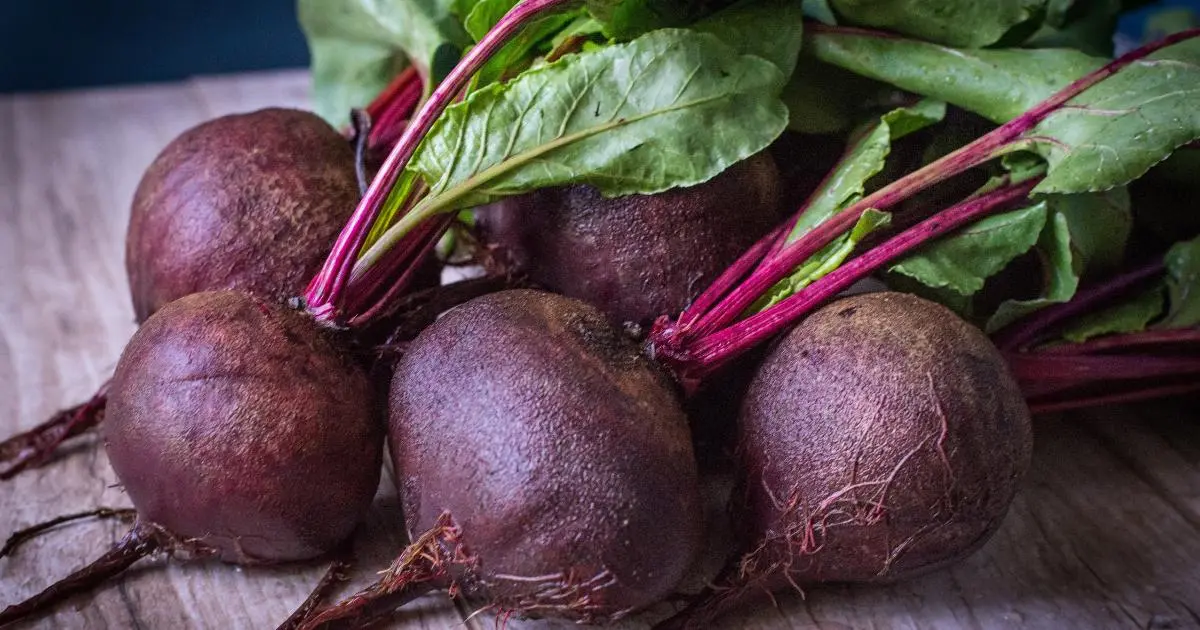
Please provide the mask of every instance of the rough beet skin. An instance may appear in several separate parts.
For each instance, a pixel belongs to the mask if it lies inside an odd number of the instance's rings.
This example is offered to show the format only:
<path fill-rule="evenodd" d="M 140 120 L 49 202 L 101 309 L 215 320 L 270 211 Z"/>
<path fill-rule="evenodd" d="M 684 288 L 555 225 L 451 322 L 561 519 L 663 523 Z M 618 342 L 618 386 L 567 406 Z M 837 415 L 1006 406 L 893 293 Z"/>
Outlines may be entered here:
<path fill-rule="evenodd" d="M 272 108 L 245 114 L 224 116 L 195 126 L 172 141 L 147 169 L 135 193 L 126 240 L 126 266 L 136 318 L 140 322 L 168 302 L 198 291 L 236 288 L 277 302 L 299 293 L 318 270 L 337 235 L 353 211 L 359 196 L 352 149 L 340 134 L 314 114 L 297 110 Z"/>
<path fill-rule="evenodd" d="M 193 294 L 166 305 L 140 327 L 124 351 L 113 378 L 103 435 L 111 463 L 142 520 L 216 550 L 222 560 L 239 563 L 282 562 L 310 558 L 329 551 L 346 538 L 365 513 L 375 493 L 381 468 L 383 429 L 367 376 L 305 315 L 236 291 Z"/>
<path fill-rule="evenodd" d="M 744 251 L 779 223 L 781 191 L 780 175 L 770 155 L 764 152 L 742 161 L 705 183 L 655 194 L 605 198 L 594 187 L 583 185 L 547 189 L 505 200 L 480 211 L 479 222 L 486 239 L 498 247 L 536 283 L 558 293 L 585 300 L 599 307 L 615 323 L 634 322 L 645 326 L 662 314 L 677 314 Z"/>
<path fill-rule="evenodd" d="M 390 393 L 389 424 L 390 447 L 409 530 L 414 539 L 448 515 L 459 533 L 467 568 L 457 581 L 468 596 L 485 599 L 499 612 L 593 621 L 611 620 L 659 601 L 677 585 L 700 547 L 703 526 L 696 468 L 686 420 L 670 384 L 634 344 L 613 328 L 598 310 L 572 298 L 521 289 L 487 295 L 453 309 L 419 335 L 397 366 Z"/>
<path fill-rule="evenodd" d="M 998 351 L 981 332 L 939 305 L 908 294 L 886 292 L 865 294 L 839 300 L 813 313 L 779 342 L 759 369 L 743 403 L 739 429 L 741 526 L 748 537 L 766 543 L 742 560 L 745 572 L 786 571 L 793 582 L 882 582 L 904 578 L 957 561 L 983 544 L 999 525 L 1031 460 L 1032 436 L 1028 410 Z"/>

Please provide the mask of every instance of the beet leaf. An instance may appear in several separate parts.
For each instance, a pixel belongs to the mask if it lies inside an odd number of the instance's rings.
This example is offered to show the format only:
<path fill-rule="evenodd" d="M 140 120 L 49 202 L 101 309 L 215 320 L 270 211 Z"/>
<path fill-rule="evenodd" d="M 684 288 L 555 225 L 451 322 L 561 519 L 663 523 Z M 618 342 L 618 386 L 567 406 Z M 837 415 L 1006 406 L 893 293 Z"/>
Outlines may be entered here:
<path fill-rule="evenodd" d="M 980 47 L 996 43 L 1016 26 L 1039 17 L 1047 0 L 993 0 L 985 2 L 974 0 L 829 0 L 830 7 L 848 24 L 881 28 L 944 44 L 967 47 Z"/>
<path fill-rule="evenodd" d="M 313 82 L 313 98 L 316 112 L 332 124 L 339 127 L 345 124 L 351 109 L 364 107 L 384 89 L 398 73 L 410 64 L 415 64 L 429 85 L 440 77 L 439 68 L 456 61 L 462 48 L 471 43 L 470 39 L 452 15 L 446 0 L 400 0 L 384 3 L 373 0 L 298 0 L 298 18 L 309 44 Z"/>

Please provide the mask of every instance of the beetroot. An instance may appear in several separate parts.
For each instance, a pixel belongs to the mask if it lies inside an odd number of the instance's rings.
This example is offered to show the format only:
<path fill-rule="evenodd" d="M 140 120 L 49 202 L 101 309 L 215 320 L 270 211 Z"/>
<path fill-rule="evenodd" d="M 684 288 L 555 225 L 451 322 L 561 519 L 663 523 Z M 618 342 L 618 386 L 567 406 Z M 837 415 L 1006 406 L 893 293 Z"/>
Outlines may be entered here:
<path fill-rule="evenodd" d="M 347 356 L 307 316 L 242 293 L 226 291 L 191 295 L 166 305 L 140 327 L 123 353 L 112 381 L 104 438 L 113 467 L 139 514 L 132 531 L 100 560 L 29 600 L 0 612 L 0 624 L 21 618 L 121 571 L 141 557 L 157 551 L 212 557 L 241 564 L 276 563 L 312 558 L 328 552 L 347 538 L 370 504 L 380 475 L 383 432 L 370 384 L 361 367 Z"/>
<path fill-rule="evenodd" d="M 136 318 L 142 321 L 166 303 L 192 293 L 218 289 L 239 289 L 277 302 L 298 294 L 319 268 L 338 233 L 353 212 L 359 196 L 353 151 L 343 136 L 314 114 L 297 110 L 272 108 L 214 119 L 184 132 L 164 149 L 145 172 L 134 197 L 126 240 L 126 265 Z"/>
<path fill-rule="evenodd" d="M 740 480 L 731 506 L 746 553 L 729 569 L 717 590 L 685 616 L 687 627 L 704 627 L 709 619 L 742 597 L 767 589 L 831 582 L 874 583 L 904 579 L 960 560 L 984 543 L 998 527 L 1031 460 L 1032 438 L 1028 409 L 1001 356 L 984 335 L 944 307 L 908 294 L 872 293 L 841 299 L 816 311 L 787 334 L 769 354 L 749 387 L 739 419 Z"/>
<path fill-rule="evenodd" d="M 389 443 L 409 533 L 430 551 L 397 563 L 372 594 L 391 595 L 404 588 L 408 597 L 433 587 L 454 586 L 459 593 L 486 600 L 499 613 L 533 617 L 551 616 L 590 622 L 613 620 L 660 600 L 676 586 L 700 547 L 702 526 L 698 479 L 684 414 L 668 381 L 638 348 L 611 326 L 598 310 L 574 299 L 518 289 L 480 297 L 448 312 L 415 340 L 397 366 L 390 393 Z M 372 597 L 366 595 L 316 617 L 313 624 L 358 614 Z"/>
<path fill-rule="evenodd" d="M 507 253 L 517 267 L 525 270 L 533 281 L 555 292 L 594 303 L 615 323 L 634 322 L 644 326 L 663 313 L 678 313 L 709 283 L 751 245 L 779 222 L 781 190 L 779 171 L 769 154 L 763 152 L 731 167 L 706 183 L 651 195 L 633 195 L 609 199 L 588 185 L 543 190 L 506 200 L 481 211 L 479 221 L 486 238 Z"/>
<path fill-rule="evenodd" d="M 340 134 L 315 115 L 304 111 L 274 108 L 216 118 L 189 129 L 172 141 L 148 167 L 135 193 L 126 238 L 126 266 L 136 321 L 142 322 L 164 304 L 194 292 L 235 288 L 278 302 L 300 293 L 323 261 L 339 231 L 353 211 L 358 198 L 353 150 Z M 0 461 L 14 462 L 0 473 L 0 481 L 48 461 L 60 443 L 91 428 L 102 419 L 106 395 L 106 385 L 87 402 L 61 411 L 39 426 L 0 442 Z"/>

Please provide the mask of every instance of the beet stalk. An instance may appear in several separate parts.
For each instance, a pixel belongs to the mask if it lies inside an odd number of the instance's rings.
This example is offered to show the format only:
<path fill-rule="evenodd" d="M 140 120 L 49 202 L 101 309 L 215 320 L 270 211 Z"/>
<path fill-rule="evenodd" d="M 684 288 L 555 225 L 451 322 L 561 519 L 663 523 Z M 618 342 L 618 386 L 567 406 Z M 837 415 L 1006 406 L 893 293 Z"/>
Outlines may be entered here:
<path fill-rule="evenodd" d="M 1070 301 L 1041 310 L 997 333 L 995 338 L 1017 378 L 1034 413 L 1059 412 L 1103 405 L 1127 403 L 1200 391 L 1200 328 L 1194 326 L 1170 329 L 1150 328 L 1135 332 L 1105 335 L 1080 342 L 1052 343 L 1059 330 L 1075 318 L 1095 312 L 1157 282 L 1165 272 L 1165 263 L 1159 260 L 1122 273 L 1081 291 Z"/>
<path fill-rule="evenodd" d="M 769 454 L 771 438 L 787 434 L 787 427 L 765 428 L 760 449 L 744 434 L 745 456 L 787 467 L 774 485 L 748 474 L 741 487 L 768 485 L 752 502 L 765 510 L 743 513 L 748 559 L 762 546 L 771 546 L 771 528 L 812 514 L 794 510 L 857 493 L 857 485 L 826 488 L 846 466 L 831 466 L 832 477 L 795 501 L 791 484 L 828 445 L 821 441 L 843 436 L 831 411 L 850 404 L 846 436 L 860 436 L 863 460 L 894 461 L 891 475 L 871 475 L 867 483 L 881 494 L 873 498 L 852 497 L 855 509 L 832 549 L 854 548 L 856 536 L 867 536 L 870 562 L 838 574 L 836 554 L 810 558 L 825 569 L 803 574 L 802 580 L 870 581 L 912 574 L 961 557 L 989 538 L 1007 508 L 1031 454 L 1028 410 L 1002 358 L 984 335 L 943 308 L 913 297 L 876 294 L 842 307 L 838 302 L 813 315 L 813 325 L 834 330 L 845 324 L 855 331 L 851 338 L 873 340 L 874 355 L 829 361 L 827 366 L 851 367 L 858 390 L 832 387 L 841 397 L 812 396 L 815 406 L 762 416 L 795 427 L 825 409 L 807 442 L 774 458 Z M 478 300 L 451 313 L 424 332 L 393 378 L 391 422 L 393 457 L 410 532 L 434 550 L 410 547 L 384 581 L 315 617 L 331 624 L 415 594 L 418 582 L 484 598 L 504 613 L 538 614 L 550 610 L 574 619 L 607 620 L 644 604 L 591 616 L 545 603 L 548 593 L 571 602 L 595 603 L 558 588 L 567 574 L 558 572 L 543 589 L 536 571 L 496 574 L 492 554 L 518 562 L 534 557 L 539 545 L 512 544 L 512 524 L 536 517 L 502 518 L 508 490 L 491 488 L 494 469 L 478 471 L 480 455 L 519 436 L 511 448 L 538 441 L 508 424 L 524 413 L 503 403 L 518 391 L 525 407 L 536 396 L 508 383 L 543 377 L 547 358 L 530 361 L 518 353 L 542 340 L 534 334 L 508 344 L 495 340 L 502 330 L 488 308 L 541 330 L 557 330 L 550 306 L 529 309 L 537 316 L 516 316 L 504 298 Z M 1025 134 L 1074 97 L 1134 61 L 1199 32 L 1193 31 L 1135 51 L 1080 79 L 1025 114 L 951 154 L 867 196 L 786 247 L 777 247 L 784 229 L 771 233 L 705 294 L 675 322 L 660 317 L 645 353 L 672 370 L 689 392 L 735 357 L 790 328 L 842 289 L 894 259 L 946 233 L 1026 200 L 1041 178 L 1005 182 L 930 217 L 855 258 L 772 307 L 744 318 L 747 309 L 806 260 L 854 227 L 868 210 L 885 210 L 936 183 L 1026 146 Z M 310 287 L 309 306 L 319 318 L 336 316 L 341 288 L 358 273 L 386 260 L 421 216 L 404 217 L 388 234 L 397 241 L 378 240 L 353 270 L 352 253 L 360 251 L 379 207 L 364 203 L 343 236 L 345 248 L 330 259 L 321 281 Z M 726 572 L 733 580 L 719 588 L 742 591 L 745 578 L 790 581 L 791 569 L 816 550 L 795 547 L 790 534 L 766 556 L 771 567 L 761 572 Z M 892 441 L 868 433 L 886 400 L 902 401 L 910 391 L 931 391 L 916 411 L 896 409 L 902 420 Z M 388 173 L 407 160 L 429 124 L 414 122 L 391 156 L 376 184 L 391 187 L 399 173 Z M 483 41 L 498 46 L 518 25 L 554 3 L 536 1 L 520 3 Z M 837 335 L 823 334 L 816 350 L 800 346 L 782 362 L 823 364 L 822 355 L 858 347 Z M 759 373 L 761 391 L 793 395 L 804 384 L 775 378 Z M 544 431 L 572 424 L 550 414 L 529 420 Z M 546 379 L 539 390 L 574 396 L 579 388 Z M 482 62 L 483 54 L 466 57 L 457 69 L 464 80 Z M 512 469 L 541 480 L 538 466 L 518 456 Z M 889 321 L 909 322 L 918 342 L 907 348 L 905 332 L 885 325 Z M 897 541 L 879 526 L 893 515 L 904 522 Z M 950 358 L 946 372 L 919 369 Z M 710 592 L 693 611 L 725 598 Z M 463 363 L 484 374 L 459 379 Z M 888 498 L 894 481 L 902 498 L 898 506 Z M 704 624 L 705 614 L 672 621 Z M 837 383 L 837 370 L 814 379 Z M 926 551 L 904 557 L 909 543 Z M 887 391 L 882 400 L 872 395 L 873 386 Z M 551 443 L 568 447 L 576 441 L 558 438 Z M 517 362 L 519 374 L 498 370 Z M 878 361 L 884 352 L 896 355 L 894 362 Z M 982 458 L 981 474 L 966 474 Z M 971 433 L 977 419 L 989 430 Z M 857 462 L 852 448 L 837 450 Z M 798 327 L 788 339 L 806 339 Z M 922 459 L 909 473 L 905 461 Z M 588 466 L 603 459 L 575 458 Z M 421 112 L 439 107 L 433 98 Z M 605 397 L 588 396 L 593 407 Z M 535 582 L 520 589 L 510 582 Z M 577 360 L 561 366 L 592 364 Z"/>

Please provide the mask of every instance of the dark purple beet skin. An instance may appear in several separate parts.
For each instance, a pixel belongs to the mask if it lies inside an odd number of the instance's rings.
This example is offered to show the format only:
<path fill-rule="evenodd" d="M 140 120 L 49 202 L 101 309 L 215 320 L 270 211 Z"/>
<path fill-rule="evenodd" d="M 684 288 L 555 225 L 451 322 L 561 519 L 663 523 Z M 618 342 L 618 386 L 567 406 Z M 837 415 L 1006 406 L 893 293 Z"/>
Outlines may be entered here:
<path fill-rule="evenodd" d="M 908 294 L 884 292 L 843 298 L 811 314 L 775 345 L 751 382 L 739 419 L 739 456 L 742 476 L 733 507 L 750 552 L 741 560 L 742 579 L 763 578 L 779 586 L 784 573 L 799 585 L 829 582 L 885 582 L 906 578 L 959 560 L 983 544 L 998 527 L 1031 460 L 1032 438 L 1029 412 L 1001 356 L 982 333 L 941 306 Z"/>
<path fill-rule="evenodd" d="M 519 268 L 525 270 L 532 281 L 552 291 L 593 303 L 615 323 L 633 322 L 646 326 L 659 315 L 677 314 L 744 251 L 780 222 L 781 181 L 774 161 L 765 151 L 742 161 L 705 183 L 655 194 L 605 198 L 594 187 L 579 185 L 543 190 L 498 202 L 479 211 L 479 223 L 486 240 L 497 247 Z"/>
<path fill-rule="evenodd" d="M 139 323 L 164 304 L 188 294 L 209 290 L 236 288 L 277 302 L 300 293 L 322 264 L 336 236 L 353 211 L 359 197 L 352 149 L 341 135 L 313 113 L 287 109 L 265 109 L 250 113 L 224 116 L 193 127 L 172 141 L 146 170 L 134 196 L 126 241 L 126 267 L 136 316 Z"/>
<path fill-rule="evenodd" d="M 677 585 L 701 546 L 702 522 L 697 471 L 685 418 L 672 387 L 655 366 L 596 309 L 577 300 L 538 291 L 518 290 L 485 295 L 450 311 L 416 338 L 396 368 L 390 392 L 389 443 L 411 536 L 432 528 L 446 512 L 457 526 L 473 567 L 460 583 L 467 595 L 489 601 L 498 611 L 533 617 L 549 616 L 588 621 L 612 620 L 661 600 Z"/>
<path fill-rule="evenodd" d="M 176 535 L 214 549 L 222 560 L 239 563 L 281 562 L 308 559 L 329 551 L 348 537 L 370 505 L 378 483 L 382 454 L 383 428 L 368 380 L 360 367 L 342 353 L 307 316 L 239 292 L 225 291 L 190 295 L 166 305 L 141 326 L 125 349 L 113 377 L 103 435 L 112 465 L 143 522 L 150 522 Z"/>

